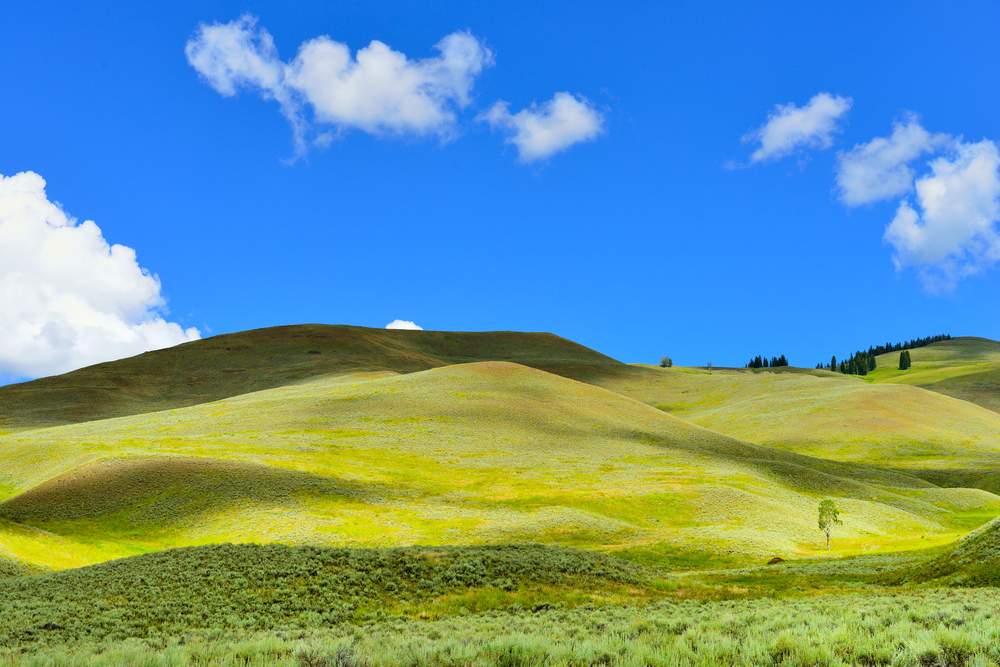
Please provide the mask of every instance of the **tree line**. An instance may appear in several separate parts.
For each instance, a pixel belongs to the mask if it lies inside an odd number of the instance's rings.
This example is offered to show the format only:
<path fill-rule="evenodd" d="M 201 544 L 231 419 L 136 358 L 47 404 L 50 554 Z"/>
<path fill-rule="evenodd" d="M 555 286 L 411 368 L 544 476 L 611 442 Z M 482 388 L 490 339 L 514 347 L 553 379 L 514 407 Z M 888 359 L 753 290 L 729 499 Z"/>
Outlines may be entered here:
<path fill-rule="evenodd" d="M 900 343 L 872 346 L 866 351 L 861 350 L 851 354 L 849 358 L 838 362 L 834 355 L 829 364 L 818 363 L 816 368 L 836 371 L 844 374 L 865 375 L 876 368 L 875 357 L 882 354 L 899 351 L 901 352 L 900 369 L 904 370 L 909 367 L 909 355 L 908 350 L 926 346 L 932 343 L 950 340 L 951 336 L 946 334 L 914 339 Z M 903 353 L 905 350 L 905 363 Z"/>
<path fill-rule="evenodd" d="M 774 357 L 772 356 L 770 360 L 765 356 L 759 355 L 751 359 L 749 363 L 744 366 L 747 368 L 762 368 L 786 366 L 790 365 L 787 359 L 783 354 L 778 357 Z"/>

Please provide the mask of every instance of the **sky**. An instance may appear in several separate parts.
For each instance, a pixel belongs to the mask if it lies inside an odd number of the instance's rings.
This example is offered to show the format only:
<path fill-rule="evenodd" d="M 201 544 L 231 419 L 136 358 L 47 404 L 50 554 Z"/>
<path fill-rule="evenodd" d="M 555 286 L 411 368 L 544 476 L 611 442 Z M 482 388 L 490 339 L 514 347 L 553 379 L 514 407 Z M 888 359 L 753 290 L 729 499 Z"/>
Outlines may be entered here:
<path fill-rule="evenodd" d="M 1 23 L 0 186 L 0 382 L 38 377 L 207 336 L 269 326 L 312 322 L 465 331 L 549 331 L 628 362 L 654 363 L 667 354 L 679 365 L 743 366 L 753 355 L 786 355 L 793 365 L 808 366 L 872 345 L 943 333 L 999 338 L 1000 80 L 988 74 L 1000 59 L 1000 6 L 993 3 L 619 3 L 304 2 L 4 3 Z"/>

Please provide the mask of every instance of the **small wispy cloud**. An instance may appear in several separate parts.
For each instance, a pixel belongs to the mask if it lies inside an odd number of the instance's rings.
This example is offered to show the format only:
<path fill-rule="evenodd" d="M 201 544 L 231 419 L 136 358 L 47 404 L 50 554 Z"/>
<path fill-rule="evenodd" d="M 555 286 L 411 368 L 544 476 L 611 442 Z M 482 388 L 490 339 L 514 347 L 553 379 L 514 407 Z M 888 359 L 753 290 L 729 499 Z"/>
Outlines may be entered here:
<path fill-rule="evenodd" d="M 832 145 L 832 135 L 840 130 L 838 122 L 852 106 L 852 99 L 821 92 L 810 99 L 804 107 L 798 107 L 793 103 L 776 105 L 763 125 L 743 137 L 742 142 L 759 145 L 750 158 L 750 164 L 777 159 L 789 155 L 802 147 L 827 148 Z"/>
<path fill-rule="evenodd" d="M 509 104 L 503 101 L 496 102 L 480 119 L 489 123 L 492 128 L 508 132 L 507 142 L 517 146 L 520 161 L 528 163 L 548 158 L 578 143 L 596 139 L 604 130 L 604 118 L 587 99 L 574 96 L 567 92 L 559 92 L 550 100 L 540 105 L 535 104 L 514 114 L 510 113 Z"/>

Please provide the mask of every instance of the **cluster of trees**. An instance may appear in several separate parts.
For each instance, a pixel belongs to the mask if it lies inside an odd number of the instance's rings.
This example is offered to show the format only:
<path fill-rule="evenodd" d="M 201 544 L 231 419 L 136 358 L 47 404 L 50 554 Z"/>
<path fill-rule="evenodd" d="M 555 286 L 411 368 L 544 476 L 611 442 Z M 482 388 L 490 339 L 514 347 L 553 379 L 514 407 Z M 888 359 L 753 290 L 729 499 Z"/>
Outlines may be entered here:
<path fill-rule="evenodd" d="M 787 358 L 783 354 L 779 357 L 771 357 L 770 361 L 766 356 L 764 357 L 759 355 L 752 359 L 745 367 L 748 368 L 763 368 L 785 366 L 789 365 Z"/>
<path fill-rule="evenodd" d="M 890 352 L 901 351 L 900 369 L 904 371 L 902 351 L 906 353 L 906 368 L 909 368 L 909 355 L 908 350 L 951 339 L 949 333 L 910 340 L 901 343 L 872 346 L 866 351 L 859 351 L 851 355 L 848 360 L 837 363 L 836 356 L 832 357 L 829 364 L 818 363 L 816 369 L 824 369 L 836 371 L 846 374 L 865 375 L 876 368 L 875 356 Z"/>
<path fill-rule="evenodd" d="M 881 345 L 874 348 L 876 354 L 914 349 L 928 345 L 935 342 L 946 341 L 952 339 L 948 333 L 942 335 L 930 336 L 923 338 L 918 338 L 902 343 Z"/>
<path fill-rule="evenodd" d="M 861 375 L 865 375 L 876 368 L 876 355 L 871 347 L 868 352 L 861 351 L 851 354 L 847 360 L 842 361 L 838 364 L 835 356 L 831 358 L 831 363 L 827 368 L 844 374 Z"/>
<path fill-rule="evenodd" d="M 906 350 L 901 352 L 900 351 L 899 370 L 906 370 L 910 368 L 911 364 L 910 352 Z"/>
<path fill-rule="evenodd" d="M 671 358 L 665 355 L 660 358 L 660 366 L 665 368 L 672 367 L 673 363 Z"/>

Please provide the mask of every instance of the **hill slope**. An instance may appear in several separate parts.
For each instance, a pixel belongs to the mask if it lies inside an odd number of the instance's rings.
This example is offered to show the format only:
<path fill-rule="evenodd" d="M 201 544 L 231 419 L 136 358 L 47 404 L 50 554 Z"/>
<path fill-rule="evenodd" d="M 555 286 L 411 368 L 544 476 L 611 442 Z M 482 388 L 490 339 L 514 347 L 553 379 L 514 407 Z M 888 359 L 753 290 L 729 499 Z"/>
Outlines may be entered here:
<path fill-rule="evenodd" d="M 716 370 L 711 374 L 683 369 L 641 368 L 634 375 L 599 380 L 602 386 L 641 401 L 696 424 L 739 439 L 823 458 L 911 469 L 991 469 L 1000 465 L 1000 415 L 978 406 L 916 387 L 898 384 L 873 384 L 856 377 L 819 371 L 810 374 L 793 372 L 755 372 L 743 369 Z"/>
<path fill-rule="evenodd" d="M 980 491 L 941 488 L 912 476 L 812 458 L 746 443 L 694 426 L 641 403 L 603 389 L 508 362 L 482 362 L 369 380 L 325 378 L 185 408 L 0 436 L 0 515 L 80 546 L 79 564 L 168 547 L 229 541 L 368 546 L 495 543 L 527 540 L 609 550 L 670 560 L 679 553 L 768 555 L 812 552 L 822 546 L 814 519 L 819 497 L 840 497 L 846 522 L 835 546 L 846 551 L 950 540 L 970 519 L 953 514 L 1000 512 L 1000 498 Z M 17 557 L 51 567 L 44 552 L 21 553 Z"/>
<path fill-rule="evenodd" d="M 878 368 L 867 377 L 871 382 L 910 384 L 976 404 L 996 412 L 1000 412 L 1000 342 L 984 338 L 960 337 L 915 349 L 910 351 L 912 366 L 906 371 L 898 370 L 899 352 L 890 353 L 877 357 Z"/>
<path fill-rule="evenodd" d="M 893 573 L 884 578 L 886 583 L 943 583 L 955 586 L 989 586 L 994 587 L 1000 585 L 1000 517 L 990 522 L 949 546 L 940 554 L 915 567 Z"/>
<path fill-rule="evenodd" d="M 574 342 L 547 333 L 497 332 L 442 332 L 374 329 L 359 327 L 310 324 L 269 328 L 218 336 L 25 383 L 0 387 L 0 432 L 82 422 L 193 405 L 269 388 L 279 387 L 318 376 L 364 371 L 409 373 L 452 364 L 489 360 L 510 361 L 580 380 L 628 369 L 626 365 Z"/>

